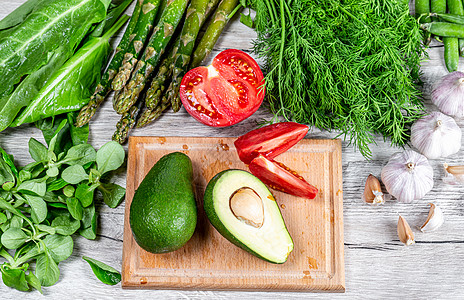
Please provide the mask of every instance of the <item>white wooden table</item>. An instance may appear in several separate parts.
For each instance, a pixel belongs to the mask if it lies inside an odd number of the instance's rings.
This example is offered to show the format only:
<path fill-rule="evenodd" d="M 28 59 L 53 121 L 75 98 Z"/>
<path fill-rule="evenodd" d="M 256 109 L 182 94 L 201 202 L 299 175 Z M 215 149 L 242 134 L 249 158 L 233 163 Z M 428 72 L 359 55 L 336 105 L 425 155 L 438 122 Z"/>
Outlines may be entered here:
<path fill-rule="evenodd" d="M 80 258 L 86 255 L 108 263 L 117 269 L 121 269 L 122 253 L 124 203 L 115 209 L 111 209 L 99 202 L 97 208 L 100 214 L 98 240 L 92 241 L 76 236 L 73 256 L 60 264 L 61 275 L 58 284 L 44 289 L 44 295 L 52 299 L 146 299 L 297 299 L 316 298 L 333 299 L 349 297 L 379 299 L 389 297 L 412 299 L 427 299 L 431 298 L 464 299 L 464 186 L 447 186 L 441 181 L 443 160 L 431 160 L 435 173 L 434 189 L 421 200 L 413 204 L 400 204 L 393 200 L 380 207 L 371 207 L 361 201 L 365 178 L 371 173 L 377 176 L 391 155 L 401 149 L 393 148 L 378 137 L 377 146 L 373 146 L 373 160 L 367 161 L 347 143 L 343 143 L 344 213 L 346 279 L 346 294 L 283 293 L 277 292 L 197 291 L 151 290 L 123 290 L 120 285 L 108 286 L 101 283 L 95 278 L 86 262 Z M 224 129 L 211 128 L 198 123 L 183 110 L 176 114 L 168 112 L 151 126 L 133 131 L 133 135 L 180 136 L 239 136 L 255 128 L 257 120 L 271 117 L 262 107 L 256 114 L 240 124 Z M 41 132 L 30 125 L 14 129 L 10 129 L 0 133 L 0 144 L 9 153 L 13 154 L 20 165 L 24 165 L 31 161 L 28 151 L 27 142 L 30 136 L 42 140 Z M 111 101 L 107 101 L 99 111 L 91 125 L 90 143 L 97 148 L 109 141 L 119 118 L 112 110 Z M 212 56 L 227 48 L 235 48 L 250 52 L 255 32 L 234 19 L 219 41 Z M 428 99 L 432 87 L 446 72 L 443 60 L 443 48 L 437 45 L 429 50 L 430 59 L 423 63 L 424 96 Z M 445 213 L 445 223 L 437 232 L 422 234 L 417 228 L 426 218 L 430 200 L 440 205 Z M 403 215 L 409 222 L 416 236 L 416 244 L 407 248 L 399 242 L 396 232 L 398 214 Z M 11 289 L 0 283 L 0 299 L 36 299 L 40 297 L 39 292 L 24 293 Z M 0 0 L 0 19 L 5 16 L 26 0 Z M 312 130 L 305 138 L 332 138 L 337 134 Z M 454 164 L 464 164 L 464 149 L 445 161 Z M 119 174 L 118 183 L 125 186 L 125 174 Z M 426 104 L 429 110 L 437 109 L 427 100 Z M 464 121 L 459 121 L 459 125 L 464 129 Z M 461 59 L 461 70 L 464 64 Z"/>

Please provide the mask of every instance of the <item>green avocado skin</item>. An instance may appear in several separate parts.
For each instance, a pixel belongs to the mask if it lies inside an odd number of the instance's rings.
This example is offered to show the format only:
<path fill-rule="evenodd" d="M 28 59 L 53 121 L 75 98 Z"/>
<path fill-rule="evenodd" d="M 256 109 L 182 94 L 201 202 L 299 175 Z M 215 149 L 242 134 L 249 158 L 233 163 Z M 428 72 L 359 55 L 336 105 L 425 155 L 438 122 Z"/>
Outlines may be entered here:
<path fill-rule="evenodd" d="M 179 152 L 173 152 L 162 157 L 151 169 L 141 183 L 135 193 L 130 208 L 130 224 L 133 235 L 139 246 L 145 250 L 154 253 L 164 253 L 174 251 L 182 247 L 193 235 L 197 221 L 197 210 L 192 183 L 193 176 L 192 163 L 188 156 Z"/>
<path fill-rule="evenodd" d="M 245 172 L 247 171 L 232 169 L 221 171 L 211 179 L 206 188 L 204 198 L 204 209 L 209 220 L 219 233 L 232 243 L 237 246 L 255 256 L 268 262 L 276 264 L 282 264 L 285 262 L 275 262 L 267 259 L 263 257 L 258 253 L 252 250 L 235 237 L 227 228 L 222 222 L 219 218 L 214 209 L 213 192 L 217 181 L 227 172 L 234 171 L 238 171 Z"/>

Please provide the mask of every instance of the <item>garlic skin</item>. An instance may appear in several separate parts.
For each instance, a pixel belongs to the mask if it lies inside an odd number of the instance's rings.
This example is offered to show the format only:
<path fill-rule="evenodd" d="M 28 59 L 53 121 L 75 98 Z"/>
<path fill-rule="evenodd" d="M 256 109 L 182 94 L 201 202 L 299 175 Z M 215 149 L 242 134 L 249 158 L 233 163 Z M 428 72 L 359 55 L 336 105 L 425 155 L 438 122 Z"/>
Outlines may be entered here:
<path fill-rule="evenodd" d="M 421 198 L 433 188 L 433 170 L 426 157 L 412 150 L 406 150 L 406 151 L 394 154 L 382 170 L 381 174 L 381 178 L 388 192 L 393 196 L 397 198 L 399 202 L 408 203 Z"/>
<path fill-rule="evenodd" d="M 411 143 L 416 148 L 425 156 L 430 159 L 445 157 L 457 153 L 461 147 L 461 140 L 462 132 L 460 128 L 456 123 L 454 119 L 439 112 L 432 112 L 432 113 L 416 121 L 411 128 Z"/>
<path fill-rule="evenodd" d="M 362 198 L 362 200 L 373 205 L 380 205 L 385 203 L 385 198 L 383 193 L 382 192 L 379 180 L 373 175 L 371 173 L 366 179 L 364 192 Z"/>
<path fill-rule="evenodd" d="M 424 224 L 420 227 L 421 231 L 425 233 L 433 231 L 439 228 L 444 222 L 444 218 L 442 210 L 439 207 L 432 203 L 429 203 L 430 207 L 429 213 L 427 218 Z"/>
<path fill-rule="evenodd" d="M 445 177 L 443 177 L 443 181 L 446 183 L 454 185 L 460 184 L 464 184 L 464 166 L 450 166 L 446 163 L 444 163 L 443 168 L 444 166 L 445 173 Z"/>
<path fill-rule="evenodd" d="M 451 73 L 444 76 L 441 80 L 437 87 L 432 91 L 431 98 L 432 102 L 437 106 L 440 111 L 448 115 L 458 117 L 464 117 L 464 73 L 457 71 Z"/>
<path fill-rule="evenodd" d="M 401 242 L 405 244 L 407 246 L 411 245 L 415 243 L 415 238 L 413 233 L 409 225 L 405 219 L 400 215 L 399 218 L 397 226 L 397 230 L 398 236 Z"/>

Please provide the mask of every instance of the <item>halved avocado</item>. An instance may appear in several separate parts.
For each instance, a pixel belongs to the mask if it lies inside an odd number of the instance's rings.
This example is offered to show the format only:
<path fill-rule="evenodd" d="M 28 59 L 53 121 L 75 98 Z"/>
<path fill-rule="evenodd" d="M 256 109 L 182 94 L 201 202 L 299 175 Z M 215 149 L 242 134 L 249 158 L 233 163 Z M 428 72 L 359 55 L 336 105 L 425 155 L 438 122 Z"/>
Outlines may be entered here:
<path fill-rule="evenodd" d="M 284 263 L 294 246 L 291 236 L 288 232 L 277 203 L 268 188 L 256 177 L 245 171 L 232 169 L 220 172 L 208 183 L 204 198 L 204 208 L 208 218 L 212 224 L 224 237 L 237 246 L 262 259 L 277 264 Z"/>

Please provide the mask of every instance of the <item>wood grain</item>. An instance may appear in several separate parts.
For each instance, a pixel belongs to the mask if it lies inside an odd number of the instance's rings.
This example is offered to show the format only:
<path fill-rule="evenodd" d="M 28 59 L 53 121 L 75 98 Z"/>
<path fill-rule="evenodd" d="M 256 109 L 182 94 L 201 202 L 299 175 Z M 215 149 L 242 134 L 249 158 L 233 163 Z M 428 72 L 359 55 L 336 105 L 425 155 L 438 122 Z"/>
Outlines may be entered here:
<path fill-rule="evenodd" d="M 259 259 L 234 246 L 217 232 L 208 221 L 202 208 L 202 197 L 207 184 L 212 177 L 221 171 L 228 169 L 247 169 L 246 165 L 240 161 L 233 144 L 235 138 L 147 137 L 130 137 L 129 144 L 126 204 L 123 252 L 122 288 L 156 288 L 224 290 L 285 290 L 344 291 L 343 218 L 342 212 L 343 200 L 341 168 L 341 140 L 303 140 L 284 154 L 278 156 L 278 160 L 297 172 L 318 188 L 320 192 L 313 201 L 289 195 L 281 192 L 273 191 L 290 234 L 293 239 L 295 248 L 285 264 L 272 264 Z M 152 166 L 163 156 L 176 150 L 188 155 L 192 161 L 194 172 L 193 181 L 198 205 L 198 224 L 194 235 L 184 247 L 171 253 L 163 254 L 148 253 L 139 247 L 133 238 L 129 223 L 130 205 L 135 191 Z"/>
<path fill-rule="evenodd" d="M 75 242 L 73 255 L 59 265 L 61 273 L 59 282 L 55 286 L 42 288 L 47 299 L 135 299 L 191 300 L 244 299 L 262 300 L 301 299 L 462 299 L 464 294 L 464 211 L 464 186 L 448 186 L 441 181 L 443 162 L 464 164 L 464 149 L 447 159 L 430 161 L 435 171 L 435 187 L 423 199 L 412 204 L 400 204 L 393 200 L 380 207 L 371 207 L 361 201 L 365 178 L 371 173 L 378 176 L 382 168 L 392 154 L 403 150 L 392 146 L 378 135 L 373 146 L 373 160 L 367 161 L 348 142 L 342 142 L 344 207 L 343 211 L 344 219 L 346 282 L 346 294 L 274 292 L 205 291 L 199 290 L 133 290 L 121 289 L 120 285 L 108 286 L 101 283 L 94 277 L 88 265 L 81 258 L 84 254 L 109 264 L 121 270 L 125 203 L 114 209 L 107 208 L 99 199 L 96 206 L 99 213 L 99 227 L 97 241 L 90 241 L 80 237 L 74 237 Z M 265 106 L 245 121 L 231 127 L 218 129 L 205 126 L 190 118 L 184 109 L 177 113 L 168 112 L 152 125 L 133 131 L 133 135 L 144 136 L 220 136 L 236 137 L 256 128 L 258 123 L 271 118 Z M 17 163 L 23 166 L 31 162 L 27 144 L 30 136 L 44 142 L 40 131 L 29 125 L 0 132 L 0 145 L 9 153 L 13 154 Z M 443 59 L 443 46 L 435 42 L 427 51 L 429 58 L 424 60 L 421 65 L 423 85 L 422 89 L 427 109 L 432 112 L 437 109 L 430 101 L 430 92 L 439 79 L 447 73 Z M 236 17 L 230 23 L 214 48 L 209 60 L 223 49 L 232 48 L 243 50 L 253 56 L 251 51 L 256 34 L 254 30 L 242 25 Z M 113 110 L 110 96 L 92 122 L 90 142 L 97 149 L 111 139 L 118 116 Z M 423 234 L 417 228 L 426 219 L 430 200 L 440 205 L 445 215 L 445 224 L 435 232 Z M 402 246 L 396 234 L 396 224 L 399 212 L 405 217 L 413 228 L 416 238 L 416 244 L 410 247 Z M 16 291 L 0 283 L 0 299 L 38 299 L 41 295 L 37 292 L 27 293 Z M 0 0 L 0 18 L 4 17 L 26 0 Z M 305 138 L 335 138 L 339 133 L 312 129 Z M 125 173 L 119 173 L 116 181 L 125 186 Z M 464 72 L 464 58 L 460 58 L 459 70 Z M 459 126 L 464 130 L 464 120 L 457 120 Z M 119 36 L 112 41 L 118 41 Z"/>

